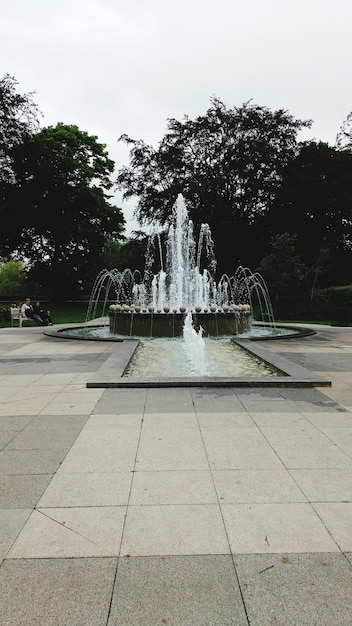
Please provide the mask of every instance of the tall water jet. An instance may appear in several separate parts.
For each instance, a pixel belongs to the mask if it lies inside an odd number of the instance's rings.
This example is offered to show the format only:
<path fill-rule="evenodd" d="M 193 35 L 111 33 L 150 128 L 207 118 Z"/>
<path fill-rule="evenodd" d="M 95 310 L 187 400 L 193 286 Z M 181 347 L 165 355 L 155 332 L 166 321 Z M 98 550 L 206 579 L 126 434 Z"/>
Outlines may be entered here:
<path fill-rule="evenodd" d="M 189 218 L 183 195 L 179 195 L 173 207 L 173 221 L 169 229 L 164 247 L 159 234 L 150 237 L 148 245 L 144 275 L 129 269 L 104 271 L 99 274 L 94 284 L 86 318 L 93 319 L 100 293 L 105 293 L 104 305 L 113 298 L 116 303 L 109 306 L 110 329 L 112 333 L 124 335 L 170 337 L 182 336 L 185 313 L 191 312 L 194 324 L 203 327 L 205 336 L 233 335 L 250 332 L 252 320 L 252 295 L 256 296 L 263 321 L 275 328 L 269 295 L 262 277 L 241 266 L 232 276 L 225 274 L 216 282 L 216 261 L 210 227 L 202 223 L 197 242 L 194 233 L 193 223 Z M 151 270 L 160 259 L 160 269 L 156 274 Z"/>
<path fill-rule="evenodd" d="M 205 343 L 203 337 L 203 329 L 201 326 L 197 331 L 194 327 L 191 312 L 188 312 L 185 318 L 183 328 L 184 350 L 189 363 L 190 363 L 192 374 L 200 376 L 204 376 L 207 375 L 207 369 L 205 357 Z"/>

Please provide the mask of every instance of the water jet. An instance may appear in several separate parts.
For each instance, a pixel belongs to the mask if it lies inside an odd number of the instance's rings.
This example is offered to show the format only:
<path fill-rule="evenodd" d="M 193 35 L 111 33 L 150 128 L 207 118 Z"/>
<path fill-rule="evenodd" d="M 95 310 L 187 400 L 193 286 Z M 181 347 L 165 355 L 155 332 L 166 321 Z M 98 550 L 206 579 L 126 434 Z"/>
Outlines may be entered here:
<path fill-rule="evenodd" d="M 203 223 L 196 241 L 192 222 L 189 218 L 184 200 L 180 194 L 173 208 L 173 220 L 163 246 L 159 233 L 149 237 L 144 276 L 137 271 L 111 269 L 100 272 L 93 285 L 84 326 L 46 330 L 45 334 L 65 338 L 115 341 L 122 342 L 122 346 L 113 354 L 88 386 L 136 387 L 141 386 L 187 386 L 260 385 L 315 384 L 309 374 L 300 372 L 298 381 L 296 368 L 279 358 L 272 364 L 261 347 L 257 350 L 251 347 L 249 339 L 273 339 L 312 333 L 301 329 L 280 327 L 275 324 L 269 293 L 262 276 L 240 265 L 232 276 L 224 274 L 217 280 L 214 247 L 209 226 Z M 209 347 L 213 348 L 216 343 L 224 349 L 220 371 L 207 366 L 217 359 L 205 356 Z M 163 362 L 171 366 L 171 371 L 162 365 L 161 371 L 150 373 L 150 362 L 160 362 L 160 355 L 169 341 L 168 350 Z M 241 374 L 241 357 L 245 352 L 253 360 L 246 374 Z M 179 360 L 188 363 L 188 369 L 178 371 L 175 365 L 181 341 L 183 353 Z M 146 358 L 141 371 L 133 363 L 140 347 Z M 94 322 L 98 316 L 98 305 L 105 324 L 97 327 Z M 259 312 L 260 320 L 253 321 L 253 308 Z M 160 263 L 159 271 L 154 271 L 157 258 Z M 235 372 L 231 367 L 236 363 L 240 366 Z M 258 368 L 253 370 L 253 361 Z"/>
<path fill-rule="evenodd" d="M 143 337 L 182 337 L 185 317 L 190 312 L 195 327 L 203 327 L 204 337 L 232 336 L 251 332 L 253 316 L 253 299 L 254 297 L 264 323 L 275 335 L 276 329 L 269 294 L 264 280 L 261 275 L 241 266 L 231 276 L 224 274 L 216 281 L 216 261 L 210 227 L 206 224 L 201 225 L 198 241 L 195 236 L 193 224 L 189 217 L 183 196 L 179 195 L 173 207 L 173 220 L 168 232 L 163 252 L 160 235 L 156 234 L 149 237 L 144 274 L 130 270 L 104 270 L 98 275 L 93 287 L 87 313 L 87 320 L 96 317 L 97 303 L 103 301 L 108 311 L 110 330 L 112 334 Z M 159 272 L 153 273 L 151 268 L 155 266 L 156 258 L 160 260 Z M 115 299 L 116 304 L 107 304 Z"/>

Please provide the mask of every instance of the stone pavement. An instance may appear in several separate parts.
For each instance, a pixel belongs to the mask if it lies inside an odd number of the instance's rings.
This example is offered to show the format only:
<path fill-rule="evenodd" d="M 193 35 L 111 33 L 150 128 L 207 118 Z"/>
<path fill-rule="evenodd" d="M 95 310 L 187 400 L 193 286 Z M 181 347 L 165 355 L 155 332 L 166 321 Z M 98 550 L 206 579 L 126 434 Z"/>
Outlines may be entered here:
<path fill-rule="evenodd" d="M 0 624 L 20 626 L 210 625 L 261 626 L 352 626 L 352 328 L 324 327 L 311 337 L 259 343 L 267 349 L 333 381 L 330 388 L 156 388 L 122 389 L 86 388 L 86 383 L 122 343 L 73 341 L 45 336 L 40 328 L 0 329 Z"/>

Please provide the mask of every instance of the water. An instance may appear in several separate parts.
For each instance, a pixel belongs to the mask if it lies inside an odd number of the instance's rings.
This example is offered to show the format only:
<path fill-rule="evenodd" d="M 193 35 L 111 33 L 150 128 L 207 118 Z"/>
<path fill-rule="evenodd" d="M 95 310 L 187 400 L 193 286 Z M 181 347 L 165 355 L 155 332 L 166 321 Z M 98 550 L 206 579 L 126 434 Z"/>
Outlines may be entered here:
<path fill-rule="evenodd" d="M 103 326 L 83 326 L 63 329 L 56 331 L 62 336 L 74 339 L 113 340 L 114 338 L 123 340 L 127 339 L 125 335 L 112 334 L 108 325 Z M 302 332 L 297 329 L 292 328 L 276 327 L 275 331 L 269 326 L 259 326 L 252 326 L 251 333 L 244 333 L 239 336 L 242 338 L 249 338 L 264 339 L 280 337 L 290 337 L 295 335 L 299 336 Z M 226 339 L 225 337 L 219 337 L 219 341 L 222 341 Z M 140 337 L 131 336 L 130 338 L 140 339 Z M 182 341 L 180 338 L 178 341 Z"/>
<path fill-rule="evenodd" d="M 254 377 L 283 375 L 229 340 L 229 337 L 204 337 L 186 324 L 185 329 L 186 338 L 150 338 L 130 337 L 140 341 L 138 346 L 124 373 L 125 377 L 157 378 L 170 377 Z M 88 326 L 66 328 L 56 331 L 65 338 L 101 340 L 126 340 L 126 336 L 112 334 L 108 326 Z M 272 328 L 259 326 L 254 328 L 254 332 L 257 338 L 267 338 L 272 337 Z M 298 329 L 280 327 L 276 329 L 277 336 L 285 337 L 300 333 Z"/>
<path fill-rule="evenodd" d="M 223 274 L 217 281 L 216 276 L 216 259 L 209 225 L 202 224 L 197 239 L 194 234 L 193 224 L 189 217 L 183 196 L 180 193 L 173 207 L 173 220 L 166 235 L 162 236 L 157 233 L 149 238 L 144 273 L 133 271 L 128 268 L 122 271 L 115 269 L 102 271 L 97 277 L 93 287 L 87 313 L 87 321 L 95 318 L 98 302 L 103 303 L 103 309 L 108 307 L 112 318 L 121 312 L 142 315 L 143 311 L 180 314 L 191 310 L 198 312 L 232 311 L 241 321 L 241 331 L 250 329 L 251 315 L 254 305 L 259 312 L 259 319 L 275 328 L 275 324 L 269 295 L 264 280 L 261 275 L 241 266 L 236 269 L 234 274 Z"/>
<path fill-rule="evenodd" d="M 205 355 L 205 342 L 203 336 L 203 328 L 201 327 L 197 330 L 193 327 L 192 316 L 189 311 L 184 321 L 183 332 L 183 349 L 186 356 L 186 359 L 190 366 L 192 372 L 193 372 L 197 375 L 208 375 L 209 367 Z"/>
<path fill-rule="evenodd" d="M 157 338 L 147 339 L 143 338 L 137 348 L 124 373 L 123 377 L 151 377 L 155 378 L 172 377 L 193 377 L 197 376 L 208 377 L 241 377 L 278 376 L 277 372 L 273 370 L 266 364 L 231 342 L 228 338 L 216 339 L 208 338 L 204 339 L 204 359 L 201 364 L 191 357 L 182 340 L 178 339 Z"/>

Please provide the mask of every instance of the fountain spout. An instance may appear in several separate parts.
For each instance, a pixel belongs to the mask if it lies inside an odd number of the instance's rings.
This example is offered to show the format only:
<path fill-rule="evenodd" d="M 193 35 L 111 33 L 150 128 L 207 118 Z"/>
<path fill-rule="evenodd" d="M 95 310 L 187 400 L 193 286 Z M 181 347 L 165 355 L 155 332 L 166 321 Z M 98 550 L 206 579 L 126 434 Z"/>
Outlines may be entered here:
<path fill-rule="evenodd" d="M 184 351 L 187 359 L 191 366 L 191 368 L 195 375 L 203 376 L 207 374 L 207 369 L 204 350 L 205 350 L 205 345 L 203 337 L 203 330 L 201 325 L 198 332 L 194 327 L 191 312 L 188 312 L 185 318 L 183 329 L 184 347 Z"/>
<path fill-rule="evenodd" d="M 195 313 L 197 326 L 202 325 L 207 336 L 234 335 L 250 331 L 253 307 L 252 294 L 257 297 L 262 317 L 271 326 L 275 328 L 270 300 L 264 281 L 258 273 L 252 274 L 247 268 L 239 267 L 233 276 L 224 275 L 216 282 L 216 260 L 209 225 L 201 224 L 198 240 L 194 236 L 193 224 L 189 217 L 183 196 L 179 195 L 173 207 L 173 220 L 163 244 L 160 234 L 151 236 L 148 244 L 144 274 L 126 269 L 122 271 L 114 270 L 101 272 L 96 280 L 92 293 L 99 292 L 104 286 L 105 302 L 113 300 L 114 289 L 116 304 L 109 304 L 110 329 L 112 333 L 125 335 L 132 331 L 127 318 L 131 305 L 134 307 L 133 319 L 133 331 L 135 336 L 149 336 L 150 328 L 153 336 L 182 336 L 184 313 L 190 311 Z M 86 320 L 94 317 L 94 296 L 91 297 Z M 160 270 L 156 273 L 152 273 L 155 267 L 160 256 Z M 153 250 L 158 250 L 158 255 L 152 255 Z M 163 248 L 166 253 L 165 261 L 163 257 Z"/>

